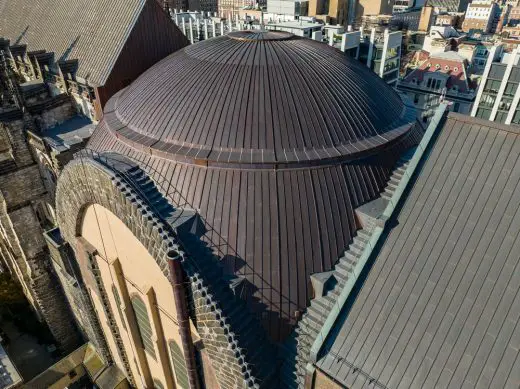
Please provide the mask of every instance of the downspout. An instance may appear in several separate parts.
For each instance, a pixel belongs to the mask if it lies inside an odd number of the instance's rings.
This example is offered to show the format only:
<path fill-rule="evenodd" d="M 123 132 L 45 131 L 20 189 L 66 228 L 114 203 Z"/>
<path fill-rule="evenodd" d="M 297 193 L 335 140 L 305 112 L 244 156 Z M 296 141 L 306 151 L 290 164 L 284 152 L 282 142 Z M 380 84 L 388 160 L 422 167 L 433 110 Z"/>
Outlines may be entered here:
<path fill-rule="evenodd" d="M 167 253 L 170 275 L 170 281 L 172 286 L 177 314 L 177 318 L 182 345 L 183 352 L 185 359 L 190 389 L 201 389 L 196 367 L 194 346 L 192 341 L 186 292 L 184 288 L 185 282 L 185 274 L 181 265 L 179 253 L 173 250 Z"/>

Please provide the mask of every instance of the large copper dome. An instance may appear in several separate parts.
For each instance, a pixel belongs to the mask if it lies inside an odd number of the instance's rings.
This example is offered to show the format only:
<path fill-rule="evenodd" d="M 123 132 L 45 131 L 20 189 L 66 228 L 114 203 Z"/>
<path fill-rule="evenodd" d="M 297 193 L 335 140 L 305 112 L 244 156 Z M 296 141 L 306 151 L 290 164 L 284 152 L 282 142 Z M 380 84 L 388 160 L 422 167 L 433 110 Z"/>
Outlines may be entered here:
<path fill-rule="evenodd" d="M 386 184 L 391 168 L 402 152 L 416 141 L 414 112 L 405 106 L 397 94 L 370 70 L 329 46 L 281 32 L 249 32 L 245 31 L 215 38 L 184 48 L 154 66 L 128 87 L 113 97 L 106 106 L 104 117 L 88 146 L 99 152 L 110 151 L 126 155 L 139 163 L 173 205 L 198 210 L 208 230 L 202 239 L 210 244 L 228 274 L 243 275 L 251 286 L 247 300 L 274 340 L 286 336 L 295 318 L 295 312 L 305 308 L 312 293 L 309 280 L 309 274 L 330 270 L 347 247 L 357 229 L 354 208 L 377 197 Z"/>

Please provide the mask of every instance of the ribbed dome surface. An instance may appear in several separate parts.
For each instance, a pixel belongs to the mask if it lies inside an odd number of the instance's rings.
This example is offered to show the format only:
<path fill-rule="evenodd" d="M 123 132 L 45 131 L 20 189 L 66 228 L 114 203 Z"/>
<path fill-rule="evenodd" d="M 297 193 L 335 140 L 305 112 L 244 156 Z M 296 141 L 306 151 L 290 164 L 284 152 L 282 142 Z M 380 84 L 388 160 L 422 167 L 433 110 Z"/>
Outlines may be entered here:
<path fill-rule="evenodd" d="M 118 153 L 132 158 L 154 181 L 160 191 L 175 207 L 197 209 L 207 231 L 201 238 L 219 259 L 226 276 L 237 275 L 247 280 L 247 292 L 242 296 L 257 315 L 273 340 L 282 340 L 289 334 L 296 319 L 295 313 L 304 311 L 312 295 L 309 275 L 331 270 L 352 240 L 357 228 L 355 208 L 379 196 L 402 152 L 417 142 L 421 131 L 415 131 L 415 111 L 405 106 L 393 90 L 371 71 L 327 45 L 280 32 L 237 32 L 192 45 L 163 60 L 110 100 L 105 109 L 105 115 L 88 144 L 94 151 Z"/>
<path fill-rule="evenodd" d="M 365 67 L 331 47 L 284 32 L 257 32 L 241 31 L 192 45 L 172 55 L 149 70 L 115 99 L 107 111 L 114 111 L 112 129 L 120 132 L 123 137 L 144 145 L 179 156 L 186 155 L 199 159 L 229 162 L 282 162 L 287 163 L 343 156 L 378 145 L 399 135 L 388 131 L 395 129 L 404 112 L 403 104 L 395 92 Z"/>

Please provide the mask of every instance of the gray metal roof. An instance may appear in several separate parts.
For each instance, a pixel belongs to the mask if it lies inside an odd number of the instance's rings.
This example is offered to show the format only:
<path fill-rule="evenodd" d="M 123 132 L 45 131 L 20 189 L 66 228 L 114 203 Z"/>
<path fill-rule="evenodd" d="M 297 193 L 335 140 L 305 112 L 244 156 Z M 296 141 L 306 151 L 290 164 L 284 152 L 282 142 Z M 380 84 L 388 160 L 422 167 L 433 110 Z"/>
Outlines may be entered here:
<path fill-rule="evenodd" d="M 326 373 L 349 388 L 519 388 L 520 381 L 520 127 L 502 125 L 451 113 L 402 207 L 375 260 L 362 286 L 341 318 L 317 366 Z"/>
<path fill-rule="evenodd" d="M 79 59 L 78 65 L 77 76 L 99 86 L 104 85 L 131 31 L 147 0 L 127 0 L 116 2 L 105 0 L 2 0 L 0 4 L 0 37 L 9 39 L 11 45 L 20 44 L 26 44 L 29 51 L 44 50 L 54 53 L 54 61 Z"/>

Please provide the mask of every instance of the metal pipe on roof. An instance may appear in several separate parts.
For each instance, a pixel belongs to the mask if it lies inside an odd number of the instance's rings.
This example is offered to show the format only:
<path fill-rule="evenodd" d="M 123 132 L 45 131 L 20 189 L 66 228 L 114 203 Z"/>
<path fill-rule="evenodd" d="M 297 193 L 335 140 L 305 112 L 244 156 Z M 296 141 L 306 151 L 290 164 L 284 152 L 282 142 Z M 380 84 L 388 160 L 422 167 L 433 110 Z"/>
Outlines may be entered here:
<path fill-rule="evenodd" d="M 190 389 L 200 389 L 201 387 L 197 370 L 195 358 L 195 348 L 193 344 L 191 333 L 186 291 L 183 284 L 187 283 L 186 277 L 180 262 L 179 253 L 173 250 L 167 253 L 167 258 L 171 277 L 170 282 L 172 286 L 177 314 L 177 318 L 182 345 L 183 352 L 185 359 Z"/>

